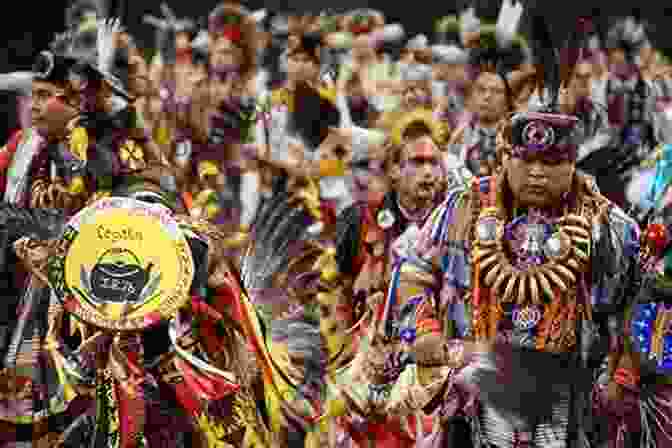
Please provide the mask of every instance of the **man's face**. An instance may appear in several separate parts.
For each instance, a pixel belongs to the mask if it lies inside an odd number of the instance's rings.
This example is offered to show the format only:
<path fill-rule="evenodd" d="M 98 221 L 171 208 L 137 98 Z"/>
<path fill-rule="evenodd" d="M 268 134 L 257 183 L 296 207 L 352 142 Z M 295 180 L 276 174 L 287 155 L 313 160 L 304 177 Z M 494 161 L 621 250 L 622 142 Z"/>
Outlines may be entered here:
<path fill-rule="evenodd" d="M 495 122 L 503 118 L 507 110 L 506 88 L 503 80 L 497 75 L 493 73 L 482 73 L 475 82 L 472 100 L 474 109 L 481 119 L 490 122 Z"/>
<path fill-rule="evenodd" d="M 441 152 L 428 135 L 408 141 L 402 151 L 400 163 L 400 176 L 398 184 L 398 193 L 411 199 L 420 207 L 430 206 L 438 193 L 443 175 L 441 164 Z"/>
<path fill-rule="evenodd" d="M 295 52 L 288 55 L 287 64 L 288 76 L 290 80 L 297 82 L 306 82 L 315 80 L 319 75 L 319 67 L 315 60 L 306 53 L 304 52 Z"/>
<path fill-rule="evenodd" d="M 181 32 L 176 34 L 176 48 L 178 51 L 181 50 L 189 49 L 190 47 L 190 39 L 189 34 L 184 32 Z"/>
<path fill-rule="evenodd" d="M 540 208 L 552 206 L 561 203 L 564 194 L 570 191 L 575 169 L 575 162 L 566 160 L 561 161 L 537 156 L 526 158 L 520 158 L 505 154 L 503 161 L 508 183 L 517 204 L 524 207 L 535 207 Z"/>
<path fill-rule="evenodd" d="M 210 54 L 210 65 L 217 71 L 233 71 L 237 70 L 243 65 L 244 53 L 242 47 L 231 41 L 227 36 L 222 33 L 212 33 L 210 37 L 212 46 Z"/>
<path fill-rule="evenodd" d="M 375 60 L 376 58 L 376 54 L 375 49 L 372 45 L 371 41 L 367 35 L 362 35 L 357 37 L 356 37 L 353 43 L 352 52 L 353 57 L 357 62 L 361 64 L 365 64 Z"/>
<path fill-rule="evenodd" d="M 585 62 L 580 62 L 576 67 L 570 84 L 570 88 L 572 91 L 573 97 L 577 100 L 587 98 L 591 96 L 592 77 L 593 69 L 592 64 Z"/>
<path fill-rule="evenodd" d="M 34 81 L 32 87 L 31 123 L 38 133 L 47 138 L 54 138 L 64 135 L 67 123 L 76 116 L 77 110 L 66 103 L 65 98 L 65 91 L 64 87 L 48 82 L 38 81 Z"/>

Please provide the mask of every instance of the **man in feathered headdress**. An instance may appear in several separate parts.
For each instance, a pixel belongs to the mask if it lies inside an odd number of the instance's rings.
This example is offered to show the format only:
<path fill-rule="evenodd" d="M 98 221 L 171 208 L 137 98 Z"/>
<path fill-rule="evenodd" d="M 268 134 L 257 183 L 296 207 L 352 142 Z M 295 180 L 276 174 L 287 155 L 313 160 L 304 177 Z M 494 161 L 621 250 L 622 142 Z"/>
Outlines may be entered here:
<path fill-rule="evenodd" d="M 69 89 L 70 71 L 78 60 L 47 52 L 38 54 L 32 73 L 31 125 L 15 133 L 0 151 L 2 180 L 0 186 L 4 203 L 17 207 L 28 207 L 36 202 L 40 204 L 43 198 L 35 187 L 41 182 L 54 202 L 42 205 L 71 213 L 79 209 L 86 198 L 86 193 L 79 189 L 82 185 L 82 170 L 70 155 L 67 139 L 67 124 L 78 115 L 78 108 Z M 3 384 L 28 385 L 10 389 L 0 397 L 0 421 L 20 425 L 14 429 L 2 429 L 10 437 L 21 438 L 19 426 L 34 426 L 35 434 L 31 428 L 26 439 L 35 442 L 44 438 L 44 432 L 59 431 L 41 427 L 53 425 L 47 417 L 63 412 L 69 403 L 62 398 L 54 399 L 58 386 L 49 390 L 47 403 L 33 398 L 33 388 L 45 384 L 44 375 L 53 375 L 53 371 L 37 360 L 41 357 L 41 350 L 32 342 L 36 336 L 41 344 L 46 326 L 46 313 L 41 313 L 40 303 L 48 303 L 48 290 L 34 281 L 25 269 L 18 268 L 11 255 L 7 233 L 8 229 L 3 229 L 1 276 L 5 293 L 0 331 L 1 380 Z M 11 431 L 18 432 L 10 436 Z"/>
<path fill-rule="evenodd" d="M 539 109 L 512 115 L 503 125 L 496 144 L 502 168 L 492 176 L 475 179 L 470 187 L 455 189 L 433 213 L 421 231 L 417 243 L 393 274 L 386 309 L 417 306 L 415 322 L 406 333 L 418 366 L 419 387 L 413 387 L 386 410 L 403 416 L 420 409 L 430 413 L 438 408 L 448 426 L 433 436 L 432 442 L 461 446 L 491 447 L 534 446 L 582 447 L 598 441 L 598 432 L 584 416 L 591 412 L 592 359 L 588 354 L 606 355 L 596 335 L 608 332 L 615 367 L 628 369 L 618 356 L 622 347 L 623 319 L 637 267 L 639 231 L 636 223 L 596 191 L 591 181 L 575 171 L 576 152 L 585 134 L 578 118 L 561 113 L 553 101 Z M 556 99 L 559 82 L 549 79 L 546 87 Z M 604 287 L 614 281 L 623 287 L 616 290 Z M 620 375 L 613 375 L 614 388 L 621 385 Z M 469 425 L 461 428 L 455 422 L 466 418 Z"/>

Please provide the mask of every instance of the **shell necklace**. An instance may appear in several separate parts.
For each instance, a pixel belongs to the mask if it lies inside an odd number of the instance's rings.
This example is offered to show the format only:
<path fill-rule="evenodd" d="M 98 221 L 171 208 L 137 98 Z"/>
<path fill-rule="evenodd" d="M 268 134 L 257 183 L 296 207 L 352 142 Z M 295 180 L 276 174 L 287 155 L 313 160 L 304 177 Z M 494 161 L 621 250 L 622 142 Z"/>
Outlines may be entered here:
<path fill-rule="evenodd" d="M 473 260 L 477 264 L 483 286 L 504 303 L 512 302 L 522 306 L 531 302 L 536 305 L 542 305 L 542 292 L 550 299 L 555 297 L 554 288 L 564 294 L 575 285 L 578 275 L 586 271 L 588 266 L 591 240 L 591 224 L 584 216 L 565 212 L 564 216 L 553 223 L 551 235 L 545 242 L 540 243 L 534 261 L 521 268 L 514 266 L 507 251 L 507 235 L 505 221 L 502 217 L 507 215 L 491 201 L 480 213 L 476 224 Z"/>

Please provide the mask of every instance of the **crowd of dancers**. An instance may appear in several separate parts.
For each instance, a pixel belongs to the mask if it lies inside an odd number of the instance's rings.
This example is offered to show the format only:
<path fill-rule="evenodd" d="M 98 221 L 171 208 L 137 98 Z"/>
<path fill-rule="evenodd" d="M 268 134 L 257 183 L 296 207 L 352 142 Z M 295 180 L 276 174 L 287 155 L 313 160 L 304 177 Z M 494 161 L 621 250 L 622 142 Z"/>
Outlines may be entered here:
<path fill-rule="evenodd" d="M 381 12 L 367 9 L 305 16 L 265 10 L 253 11 L 234 1 L 218 4 L 205 20 L 178 18 L 164 3 L 161 17 L 145 16 L 143 23 L 157 32 L 153 53 L 146 50 L 99 0 L 77 0 L 66 12 L 67 29 L 36 54 L 33 69 L 0 75 L 0 89 L 18 93 L 19 128 L 0 151 L 0 276 L 3 286 L 0 324 L 0 446 L 147 448 L 318 448 L 581 448 L 672 447 L 672 140 L 672 64 L 650 41 L 646 24 L 635 13 L 602 30 L 588 17 L 579 18 L 560 46 L 543 13 L 503 0 L 496 22 L 477 17 L 474 7 L 438 20 L 431 35 L 407 36 L 401 24 L 389 24 Z M 518 29 L 524 16 L 529 17 L 529 32 Z"/>

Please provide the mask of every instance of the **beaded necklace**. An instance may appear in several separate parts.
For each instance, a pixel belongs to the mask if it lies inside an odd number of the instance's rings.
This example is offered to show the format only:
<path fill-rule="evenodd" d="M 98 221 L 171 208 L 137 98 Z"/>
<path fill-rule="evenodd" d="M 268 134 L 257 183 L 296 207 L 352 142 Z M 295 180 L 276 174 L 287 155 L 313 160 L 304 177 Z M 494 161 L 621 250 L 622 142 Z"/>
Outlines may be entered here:
<path fill-rule="evenodd" d="M 586 203 L 580 203 L 576 210 L 565 209 L 563 216 L 553 223 L 551 236 L 543 244 L 543 258 L 525 267 L 515 267 L 507 250 L 505 226 L 507 214 L 502 203 L 498 199 L 497 178 L 491 177 L 489 191 L 484 191 L 483 181 L 475 181 L 473 193 L 480 197 L 480 208 L 475 207 L 472 241 L 472 260 L 474 265 L 472 297 L 473 313 L 473 328 L 476 338 L 494 340 L 498 334 L 499 322 L 504 313 L 503 304 L 511 304 L 516 308 L 512 317 L 518 328 L 530 331 L 530 335 L 536 333 L 534 347 L 539 350 L 563 351 L 574 343 L 575 335 L 572 329 L 574 320 L 584 311 L 584 307 L 576 302 L 579 277 L 588 270 L 590 257 L 592 212 Z"/>

